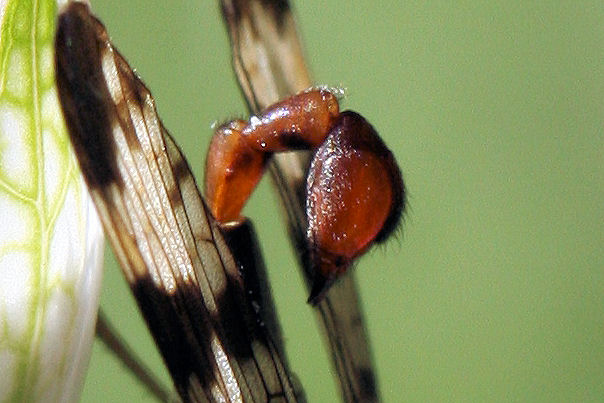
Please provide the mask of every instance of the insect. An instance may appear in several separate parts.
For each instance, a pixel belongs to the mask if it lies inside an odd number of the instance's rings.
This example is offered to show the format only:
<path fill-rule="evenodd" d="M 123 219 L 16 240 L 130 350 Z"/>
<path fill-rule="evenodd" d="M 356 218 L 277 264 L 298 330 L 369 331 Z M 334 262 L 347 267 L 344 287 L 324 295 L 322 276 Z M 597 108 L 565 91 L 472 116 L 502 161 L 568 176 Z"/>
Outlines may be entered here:
<path fill-rule="evenodd" d="M 259 180 L 271 153 L 302 149 L 315 150 L 307 180 L 306 218 L 308 222 L 307 239 L 315 269 L 309 302 L 316 304 L 340 275 L 345 272 L 354 260 L 371 246 L 372 242 L 385 240 L 399 222 L 404 206 L 404 187 L 399 169 L 392 155 L 371 125 L 360 115 L 351 111 L 340 112 L 337 97 L 327 89 L 313 89 L 296 95 L 269 107 L 258 116 L 253 116 L 250 121 L 236 120 L 223 125 L 217 129 L 210 145 L 206 164 L 205 193 L 210 209 L 217 220 L 224 223 L 239 222 L 241 209 Z"/>
<path fill-rule="evenodd" d="M 217 224 L 198 191 L 186 161 L 158 117 L 151 94 L 110 42 L 103 26 L 82 3 L 72 3 L 65 6 L 60 15 L 56 40 L 56 66 L 59 97 L 75 151 L 109 239 L 182 399 L 200 401 L 264 401 L 274 398 L 297 402 L 301 391 L 294 387 L 283 357 L 279 334 L 271 324 L 270 311 L 253 270 L 242 273 L 241 256 L 249 256 L 253 245 L 243 236 L 226 232 Z M 360 316 L 349 303 L 342 312 L 336 298 L 327 303 L 320 299 L 326 288 L 347 265 L 345 261 L 362 252 L 369 243 L 362 240 L 354 253 L 334 258 L 338 270 L 323 275 L 323 282 L 315 293 L 321 315 L 331 319 L 327 330 L 332 346 L 333 359 L 341 374 L 340 381 L 347 400 L 378 400 Z M 384 224 L 400 214 L 393 201 L 405 199 L 401 182 L 399 190 L 391 190 L 390 207 L 386 209 Z M 348 113 L 338 114 L 328 129 L 338 128 Z M 362 120 L 360 133 L 373 131 Z M 380 231 L 375 231 L 365 238 L 380 238 Z M 313 140 L 317 144 L 329 144 L 329 141 Z M 263 151 L 261 159 L 266 160 L 270 154 Z M 246 125 L 240 124 L 233 127 L 244 130 Z M 322 249 L 311 253 L 321 257 Z M 291 107 L 292 98 L 283 102 Z"/>

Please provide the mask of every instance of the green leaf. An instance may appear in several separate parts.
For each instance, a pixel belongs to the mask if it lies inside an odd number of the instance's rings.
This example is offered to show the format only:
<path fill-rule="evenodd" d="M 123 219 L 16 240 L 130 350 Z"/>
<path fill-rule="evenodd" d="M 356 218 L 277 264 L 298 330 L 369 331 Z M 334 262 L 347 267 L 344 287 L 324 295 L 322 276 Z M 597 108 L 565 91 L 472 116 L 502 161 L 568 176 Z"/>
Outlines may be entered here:
<path fill-rule="evenodd" d="M 55 0 L 33 1 L 13 0 L 1 3 L 0 16 L 0 225 L 0 355 L 0 401 L 70 401 L 78 399 L 91 349 L 98 306 L 103 247 L 102 232 L 94 207 L 89 198 L 68 138 L 57 97 L 54 76 L 54 53 L 53 44 L 57 6 Z"/>

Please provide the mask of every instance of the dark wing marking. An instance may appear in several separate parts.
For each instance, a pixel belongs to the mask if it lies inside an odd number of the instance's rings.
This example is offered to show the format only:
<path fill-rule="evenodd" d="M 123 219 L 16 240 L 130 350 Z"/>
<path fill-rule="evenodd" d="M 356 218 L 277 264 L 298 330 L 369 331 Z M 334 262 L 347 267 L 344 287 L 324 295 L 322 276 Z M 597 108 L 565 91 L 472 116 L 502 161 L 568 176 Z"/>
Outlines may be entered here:
<path fill-rule="evenodd" d="M 184 401 L 215 401 L 236 402 L 297 401 L 290 379 L 274 344 L 249 306 L 240 274 L 222 236 L 209 215 L 189 168 L 180 151 L 159 120 L 152 95 L 111 44 L 104 27 L 83 3 L 70 3 L 60 13 L 56 41 L 56 63 L 59 97 L 75 151 L 108 237 L 180 394 Z"/>

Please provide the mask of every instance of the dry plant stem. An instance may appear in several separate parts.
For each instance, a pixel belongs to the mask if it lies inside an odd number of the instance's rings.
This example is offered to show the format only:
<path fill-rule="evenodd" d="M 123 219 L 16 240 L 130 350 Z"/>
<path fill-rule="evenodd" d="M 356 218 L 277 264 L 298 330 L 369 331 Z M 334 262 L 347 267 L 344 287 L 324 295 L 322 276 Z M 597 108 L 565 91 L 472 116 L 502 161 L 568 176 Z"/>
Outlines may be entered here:
<path fill-rule="evenodd" d="M 312 84 L 304 59 L 294 20 L 288 2 L 283 0 L 221 0 L 223 15 L 231 40 L 234 69 L 251 113 L 256 113 L 277 101 L 307 88 Z M 365 401 L 379 401 L 377 383 L 374 372 L 367 334 L 358 298 L 354 276 L 350 273 L 335 284 L 317 309 L 332 356 L 332 361 L 338 373 L 343 399 L 347 402 Z M 271 172 L 286 210 L 291 236 L 298 252 L 304 277 L 308 287 L 311 283 L 311 271 L 305 241 L 306 224 L 305 211 L 305 175 L 309 153 L 289 153 L 275 156 L 271 165 Z"/>
<path fill-rule="evenodd" d="M 169 392 L 153 374 L 151 371 L 126 343 L 116 330 L 110 323 L 102 311 L 99 309 L 96 327 L 96 335 L 136 377 L 152 394 L 158 401 L 167 402 L 176 402 L 180 401 L 176 396 Z"/>

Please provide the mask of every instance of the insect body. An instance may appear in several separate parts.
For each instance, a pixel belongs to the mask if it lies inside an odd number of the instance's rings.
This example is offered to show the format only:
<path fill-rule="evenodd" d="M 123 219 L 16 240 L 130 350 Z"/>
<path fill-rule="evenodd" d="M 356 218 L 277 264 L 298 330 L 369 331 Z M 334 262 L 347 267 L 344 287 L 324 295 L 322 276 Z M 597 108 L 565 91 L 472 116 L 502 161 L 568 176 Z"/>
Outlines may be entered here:
<path fill-rule="evenodd" d="M 195 180 L 182 153 L 159 119 L 152 94 L 111 43 L 104 27 L 83 2 L 68 2 L 60 8 L 55 41 L 55 65 L 58 94 L 70 138 L 106 233 L 183 401 L 216 401 L 235 402 L 298 401 L 301 397 L 286 365 L 276 319 L 270 313 L 268 293 L 262 290 L 262 280 L 250 287 L 248 269 L 243 277 L 232 242 L 224 238 L 196 186 Z M 328 91 L 309 91 L 276 104 L 257 117 L 223 126 L 212 142 L 210 172 L 218 170 L 218 174 L 207 174 L 211 211 L 217 217 L 235 205 L 234 212 L 226 213 L 226 221 L 236 220 L 272 152 L 300 148 L 317 149 L 308 180 L 309 249 L 317 262 L 317 284 L 329 285 L 372 241 L 382 239 L 394 226 L 402 210 L 405 190 L 392 156 L 367 122 L 353 112 L 340 113 L 336 98 Z M 339 369 L 343 396 L 346 401 L 378 401 L 378 392 L 354 287 L 340 287 L 338 295 L 329 295 L 316 311 L 322 315 L 334 362 Z M 255 256 L 255 241 L 241 236 L 237 248 L 247 259 Z M 320 286 L 313 301 L 318 302 L 325 287 Z M 347 222 L 370 231 L 355 232 Z M 379 214 L 370 214 L 372 204 L 378 207 Z M 214 144 L 235 142 L 234 148 Z M 255 174 L 238 176 L 247 171 Z"/>
<path fill-rule="evenodd" d="M 404 206 L 405 193 L 401 173 L 392 154 L 369 123 L 360 115 L 351 111 L 340 112 L 337 97 L 327 89 L 311 89 L 268 107 L 261 115 L 252 117 L 249 122 L 236 120 L 221 126 L 216 131 L 210 145 L 206 166 L 206 197 L 211 210 L 218 221 L 225 223 L 241 220 L 240 212 L 262 175 L 271 153 L 296 150 L 315 150 L 307 178 L 306 213 L 308 225 L 307 239 L 314 266 L 313 284 L 309 302 L 318 303 L 334 281 L 349 268 L 353 260 L 365 252 L 373 243 L 385 240 L 400 220 Z"/>

